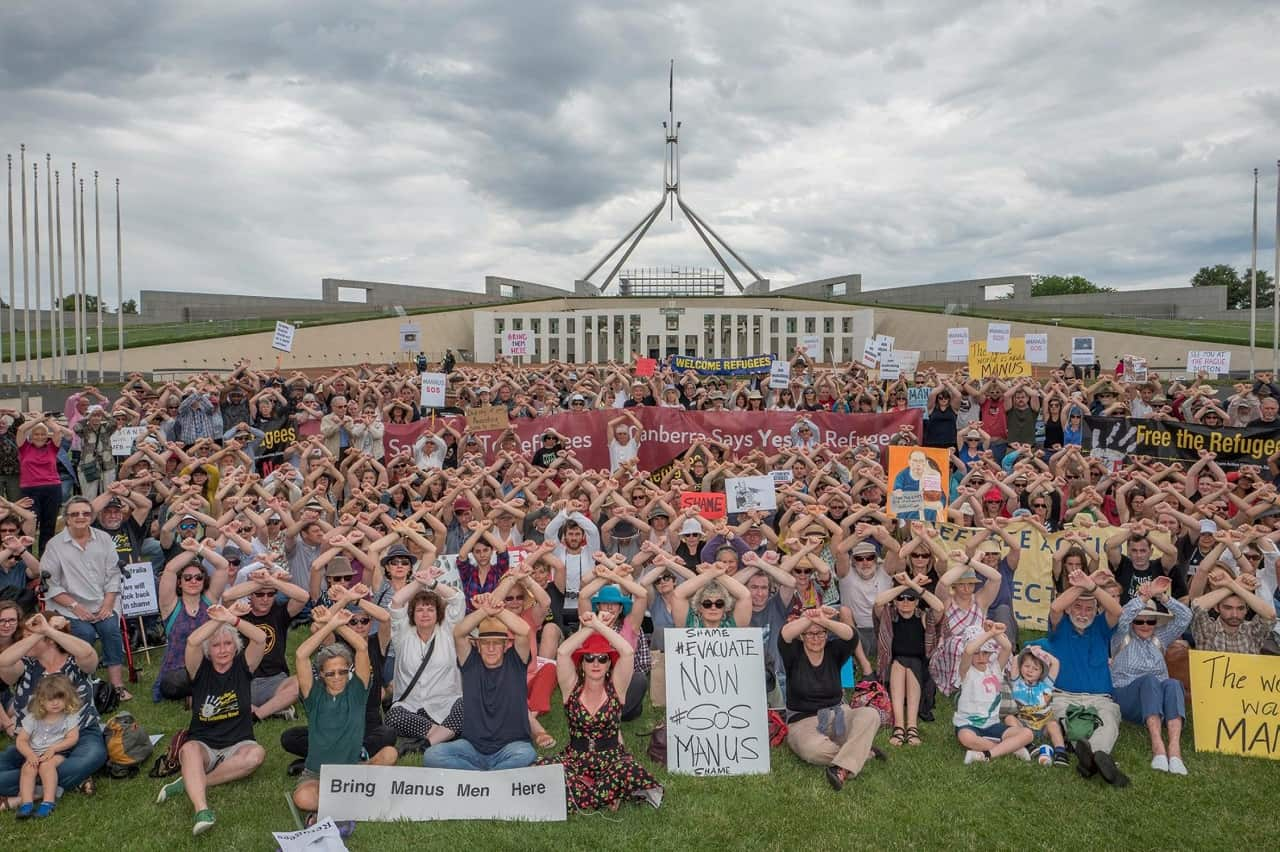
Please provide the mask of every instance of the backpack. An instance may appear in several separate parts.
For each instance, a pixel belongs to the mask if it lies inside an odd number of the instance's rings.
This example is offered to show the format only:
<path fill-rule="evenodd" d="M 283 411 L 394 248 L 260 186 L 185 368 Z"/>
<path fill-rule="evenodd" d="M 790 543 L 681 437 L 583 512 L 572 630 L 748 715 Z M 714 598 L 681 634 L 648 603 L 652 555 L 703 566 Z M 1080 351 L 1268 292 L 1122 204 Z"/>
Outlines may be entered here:
<path fill-rule="evenodd" d="M 649 759 L 665 767 L 667 762 L 667 730 L 665 722 L 656 726 L 648 735 L 650 739 L 647 752 Z"/>
<path fill-rule="evenodd" d="M 107 722 L 104 731 L 104 737 L 107 753 L 106 771 L 110 777 L 117 779 L 131 777 L 137 774 L 142 763 L 151 756 L 154 747 L 147 733 L 130 713 L 126 711 L 118 713 Z"/>
<path fill-rule="evenodd" d="M 105 716 L 116 710 L 120 703 L 118 694 L 114 686 L 108 681 L 94 679 L 92 683 L 93 687 L 93 703 L 95 708 L 100 716 Z"/>
<path fill-rule="evenodd" d="M 167 751 L 157 758 L 148 774 L 152 778 L 162 778 L 171 776 L 179 772 L 181 767 L 179 757 L 182 746 L 188 741 L 188 729 L 181 729 L 172 736 Z"/>
<path fill-rule="evenodd" d="M 883 684 L 870 680 L 864 680 L 857 683 L 854 688 L 854 692 L 849 701 L 849 705 L 855 708 L 870 707 L 879 713 L 881 726 L 886 727 L 892 725 L 892 705 L 889 694 Z"/>
<path fill-rule="evenodd" d="M 783 744 L 789 732 L 789 728 L 783 717 L 778 711 L 770 709 L 767 714 L 768 727 L 769 731 L 769 742 L 771 747 L 777 747 Z"/>
<path fill-rule="evenodd" d="M 1065 739 L 1069 742 L 1087 740 L 1102 723 L 1100 715 L 1096 709 L 1086 706 L 1074 704 L 1068 706 L 1065 716 L 1064 733 Z"/>

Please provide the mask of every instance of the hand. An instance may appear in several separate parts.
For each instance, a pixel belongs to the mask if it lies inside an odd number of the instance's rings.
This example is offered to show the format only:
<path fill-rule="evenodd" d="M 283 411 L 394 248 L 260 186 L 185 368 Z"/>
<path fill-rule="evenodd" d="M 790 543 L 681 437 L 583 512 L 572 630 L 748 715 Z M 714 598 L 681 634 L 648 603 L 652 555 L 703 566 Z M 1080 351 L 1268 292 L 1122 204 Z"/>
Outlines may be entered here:
<path fill-rule="evenodd" d="M 48 636 L 53 630 L 43 614 L 35 614 L 28 618 L 24 623 L 24 627 L 27 633 L 45 636 Z"/>
<path fill-rule="evenodd" d="M 1095 585 L 1088 575 L 1083 570 L 1075 569 L 1070 572 L 1068 577 L 1068 581 L 1071 586 L 1075 587 L 1087 592 L 1093 590 Z"/>
<path fill-rule="evenodd" d="M 214 605 L 208 608 L 208 615 L 210 619 L 218 622 L 230 624 L 234 623 L 237 617 L 231 613 L 230 609 L 221 605 Z"/>
<path fill-rule="evenodd" d="M 1151 594 L 1156 597 L 1165 598 L 1170 594 L 1172 583 L 1171 578 L 1162 576 L 1157 578 L 1151 582 Z"/>

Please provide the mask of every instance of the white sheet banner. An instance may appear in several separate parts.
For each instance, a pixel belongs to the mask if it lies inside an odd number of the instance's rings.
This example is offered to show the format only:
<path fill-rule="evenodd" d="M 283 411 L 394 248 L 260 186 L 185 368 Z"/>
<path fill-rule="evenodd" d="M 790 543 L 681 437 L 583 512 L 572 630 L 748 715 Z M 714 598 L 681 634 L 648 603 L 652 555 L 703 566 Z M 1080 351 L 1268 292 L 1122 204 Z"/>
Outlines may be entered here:
<path fill-rule="evenodd" d="M 119 586 L 119 601 L 121 613 L 127 618 L 159 613 L 154 571 L 150 562 L 126 564 Z"/>
<path fill-rule="evenodd" d="M 762 630 L 758 628 L 667 629 L 664 635 L 666 670 L 668 747 L 667 752 L 667 771 L 698 776 L 768 774 L 770 762 Z"/>
<path fill-rule="evenodd" d="M 434 769 L 401 766 L 335 765 L 325 764 L 321 772 L 319 815 L 337 820 L 383 821 L 404 820 L 420 821 L 453 820 L 565 821 L 567 814 L 564 768 L 559 764 L 489 772 Z"/>
<path fill-rule="evenodd" d="M 285 352 L 292 352 L 294 337 L 296 330 L 295 326 L 281 321 L 277 321 L 273 337 L 272 348 Z"/>
<path fill-rule="evenodd" d="M 1230 372 L 1231 351 L 1192 350 L 1187 353 L 1187 371 L 1193 375 L 1200 372 L 1204 372 L 1210 375 L 1221 375 Z"/>
<path fill-rule="evenodd" d="M 534 336 L 532 331 L 522 330 L 510 330 L 505 332 L 503 340 L 502 355 L 507 357 L 533 355 L 534 350 Z"/>
<path fill-rule="evenodd" d="M 420 404 L 422 407 L 435 408 L 446 406 L 447 375 L 443 373 L 424 373 L 420 375 L 421 385 Z"/>
<path fill-rule="evenodd" d="M 947 335 L 946 361 L 951 362 L 967 362 L 969 350 L 969 328 L 950 328 Z"/>
<path fill-rule="evenodd" d="M 725 491 L 727 499 L 727 513 L 737 513 L 754 510 L 776 510 L 776 498 L 774 482 L 769 474 L 725 479 Z"/>
<path fill-rule="evenodd" d="M 1008 353 L 1011 330 L 1010 323 L 989 323 L 987 331 L 987 352 L 1001 354 Z"/>
<path fill-rule="evenodd" d="M 1032 364 L 1048 364 L 1048 335 L 1043 333 L 1024 335 L 1026 361 Z"/>

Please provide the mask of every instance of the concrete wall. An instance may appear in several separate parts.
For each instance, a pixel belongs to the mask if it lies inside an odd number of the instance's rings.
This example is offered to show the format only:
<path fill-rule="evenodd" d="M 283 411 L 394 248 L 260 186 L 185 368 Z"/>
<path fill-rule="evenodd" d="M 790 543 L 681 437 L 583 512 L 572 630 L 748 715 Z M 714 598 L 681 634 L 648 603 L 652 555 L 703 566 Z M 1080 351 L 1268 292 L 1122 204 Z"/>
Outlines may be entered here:
<path fill-rule="evenodd" d="M 548 285 L 535 283 L 501 276 L 485 276 L 485 292 L 488 296 L 503 300 L 513 300 L 530 299 L 542 297 L 555 298 L 569 295 L 570 291 Z"/>
<path fill-rule="evenodd" d="M 847 301 L 851 297 L 857 297 L 862 288 L 862 279 L 860 274 L 848 274 L 792 285 L 778 289 L 772 289 L 768 281 L 750 283 L 745 289 L 748 295 L 795 296 L 826 299 L 837 301 Z M 835 290 L 842 283 L 845 288 L 844 295 L 836 295 Z"/>

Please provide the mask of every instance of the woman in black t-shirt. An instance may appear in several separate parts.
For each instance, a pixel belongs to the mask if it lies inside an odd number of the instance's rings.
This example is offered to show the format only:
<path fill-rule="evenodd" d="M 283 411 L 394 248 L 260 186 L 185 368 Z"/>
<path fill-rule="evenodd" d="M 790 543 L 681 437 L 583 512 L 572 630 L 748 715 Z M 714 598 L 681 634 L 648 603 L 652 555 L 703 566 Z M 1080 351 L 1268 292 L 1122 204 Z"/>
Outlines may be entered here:
<path fill-rule="evenodd" d="M 249 612 L 248 604 L 239 602 L 231 607 L 216 605 L 208 609 L 209 620 L 190 634 L 185 649 L 185 664 L 192 681 L 192 712 L 187 741 L 180 750 L 182 777 L 163 786 L 157 798 L 158 804 L 185 792 L 196 811 L 193 834 L 198 835 L 214 827 L 215 818 L 206 798 L 207 788 L 249 776 L 263 763 L 266 752 L 254 739 L 251 706 L 251 679 L 264 654 L 267 636 L 261 628 L 241 618 Z"/>
<path fill-rule="evenodd" d="M 843 703 L 841 669 L 854 653 L 858 643 L 857 635 L 852 626 L 836 619 L 837 611 L 829 606 L 807 610 L 781 628 L 779 649 L 787 676 L 788 747 L 805 762 L 826 767 L 826 776 L 833 789 L 840 790 L 849 776 L 857 776 L 870 755 L 884 759 L 884 755 L 871 745 L 880 723 L 879 712 L 869 707 L 854 709 Z"/>

